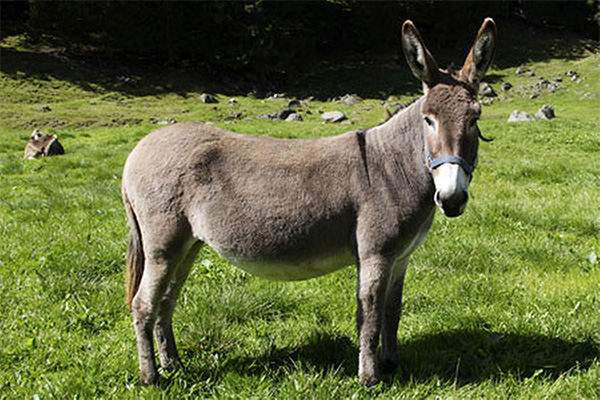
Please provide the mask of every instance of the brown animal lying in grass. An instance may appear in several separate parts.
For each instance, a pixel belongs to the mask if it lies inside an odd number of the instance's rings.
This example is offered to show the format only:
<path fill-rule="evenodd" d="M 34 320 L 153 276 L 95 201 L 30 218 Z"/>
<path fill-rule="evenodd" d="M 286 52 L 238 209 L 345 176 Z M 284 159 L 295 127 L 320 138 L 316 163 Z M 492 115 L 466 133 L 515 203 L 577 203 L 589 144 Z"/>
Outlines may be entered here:
<path fill-rule="evenodd" d="M 64 149 L 58 140 L 56 135 L 48 135 L 43 133 L 36 129 L 31 135 L 30 139 L 25 148 L 24 155 L 24 159 L 33 159 L 41 157 L 64 154 Z"/>

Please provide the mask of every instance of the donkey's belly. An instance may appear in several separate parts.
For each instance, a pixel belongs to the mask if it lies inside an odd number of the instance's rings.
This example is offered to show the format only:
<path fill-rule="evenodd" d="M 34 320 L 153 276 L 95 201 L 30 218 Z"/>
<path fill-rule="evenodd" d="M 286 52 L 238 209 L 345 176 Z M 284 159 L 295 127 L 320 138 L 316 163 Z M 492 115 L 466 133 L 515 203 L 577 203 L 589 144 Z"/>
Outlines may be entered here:
<path fill-rule="evenodd" d="M 271 280 L 287 281 L 304 280 L 324 275 L 332 272 L 354 263 L 354 257 L 349 249 L 338 249 L 335 251 L 324 254 L 312 255 L 308 257 L 297 256 L 263 259 L 254 259 L 244 258 L 234 255 L 221 252 L 217 249 L 214 249 L 224 258 L 232 264 L 254 275 Z"/>

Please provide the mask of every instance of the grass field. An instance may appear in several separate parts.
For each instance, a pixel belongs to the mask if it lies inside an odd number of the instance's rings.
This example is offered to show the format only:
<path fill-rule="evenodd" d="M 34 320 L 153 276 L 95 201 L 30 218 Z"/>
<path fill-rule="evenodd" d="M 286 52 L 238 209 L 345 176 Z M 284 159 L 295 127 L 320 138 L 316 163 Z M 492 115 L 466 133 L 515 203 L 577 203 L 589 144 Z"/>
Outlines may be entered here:
<path fill-rule="evenodd" d="M 464 216 L 456 220 L 437 216 L 426 243 L 413 256 L 406 279 L 404 312 L 399 331 L 401 369 L 372 390 L 358 384 L 355 321 L 355 269 L 350 267 L 319 279 L 296 283 L 276 283 L 255 278 L 227 264 L 208 248 L 203 249 L 179 301 L 174 320 L 179 347 L 189 370 L 169 375 L 158 388 L 139 386 L 135 337 L 124 299 L 123 269 L 128 232 L 120 198 L 120 175 L 125 158 L 139 139 L 156 127 L 149 118 L 206 121 L 234 131 L 288 138 L 332 135 L 384 121 L 386 113 L 381 101 L 394 94 L 402 101 L 412 98 L 418 85 L 407 73 L 364 66 L 354 92 L 360 93 L 372 80 L 386 80 L 389 92 L 374 90 L 354 107 L 315 99 L 302 108 L 303 122 L 270 121 L 257 116 L 282 109 L 290 99 L 263 99 L 219 89 L 178 71 L 140 71 L 103 69 L 23 48 L 15 38 L 3 42 L 0 81 L 0 291 L 0 398 L 298 398 L 556 398 L 600 398 L 600 146 L 600 56 L 587 50 L 567 58 L 524 61 L 537 76 L 515 75 L 517 64 L 494 69 L 489 80 L 503 98 L 484 108 L 480 129 L 495 142 L 480 145 L 480 163 L 471 186 L 472 198 Z M 23 162 L 22 151 L 33 128 L 58 135 L 66 150 L 65 156 Z M 546 103 L 555 107 L 557 119 L 511 124 L 505 122 L 514 108 L 533 113 Z M 561 78 L 563 89 L 531 99 L 518 88 L 534 85 L 540 77 Z M 350 126 L 321 123 L 318 111 L 343 110 L 354 124 Z M 203 104 L 197 98 L 205 89 L 217 93 L 219 104 Z M 578 71 L 581 81 L 577 83 L 564 75 L 569 69 Z M 508 80 L 514 89 L 506 95 L 498 87 Z M 119 75 L 136 79 L 135 86 L 118 79 Z M 406 81 L 401 90 L 393 91 L 394 83 Z M 239 104 L 226 104 L 234 96 Z"/>

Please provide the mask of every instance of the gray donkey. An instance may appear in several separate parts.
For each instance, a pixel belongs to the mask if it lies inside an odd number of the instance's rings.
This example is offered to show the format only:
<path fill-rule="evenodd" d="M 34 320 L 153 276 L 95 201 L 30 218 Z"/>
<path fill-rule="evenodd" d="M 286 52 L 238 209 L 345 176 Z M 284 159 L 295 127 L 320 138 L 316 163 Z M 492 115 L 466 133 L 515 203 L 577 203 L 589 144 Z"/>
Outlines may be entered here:
<path fill-rule="evenodd" d="M 359 380 L 370 387 L 379 382 L 377 349 L 381 338 L 382 367 L 389 370 L 398 366 L 397 331 L 401 310 L 403 280 L 410 255 L 423 242 L 432 222 L 436 204 L 447 217 L 459 216 L 464 210 L 468 199 L 468 188 L 477 159 L 479 131 L 476 123 L 482 111 L 477 99 L 478 85 L 491 63 L 496 43 L 495 21 L 487 18 L 481 28 L 461 70 L 440 70 L 411 21 L 406 21 L 401 29 L 404 54 L 413 73 L 423 84 L 424 96 L 381 125 L 332 137 L 306 140 L 284 140 L 228 132 L 202 123 L 182 123 L 155 131 L 140 141 L 128 157 L 123 171 L 122 194 L 131 231 L 127 260 L 127 298 L 132 311 L 137 343 L 142 384 L 152 384 L 159 378 L 153 347 L 154 336 L 162 368 L 169 369 L 181 366 L 172 328 L 172 317 L 177 298 L 200 248 L 206 243 L 233 264 L 261 277 L 276 280 L 302 280 L 327 274 L 355 262 L 357 266 L 357 323 L 359 343 Z"/>

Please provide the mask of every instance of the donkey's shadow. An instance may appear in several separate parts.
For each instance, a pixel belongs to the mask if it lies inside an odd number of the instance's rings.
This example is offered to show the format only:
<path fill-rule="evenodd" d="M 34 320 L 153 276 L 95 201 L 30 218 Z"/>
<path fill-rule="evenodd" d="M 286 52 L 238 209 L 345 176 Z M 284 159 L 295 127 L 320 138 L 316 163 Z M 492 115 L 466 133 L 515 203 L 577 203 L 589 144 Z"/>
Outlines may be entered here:
<path fill-rule="evenodd" d="M 491 379 L 509 374 L 519 381 L 537 375 L 556 379 L 567 371 L 588 369 L 594 361 L 600 357 L 600 347 L 591 340 L 579 342 L 541 335 L 526 335 L 514 333 L 502 333 L 479 330 L 453 330 L 427 335 L 400 345 L 400 358 L 401 370 L 397 372 L 393 378 L 403 381 L 425 382 L 434 377 L 461 385 Z"/>
<path fill-rule="evenodd" d="M 400 343 L 400 370 L 382 376 L 388 382 L 426 382 L 434 378 L 460 385 L 478 382 L 509 374 L 519 381 L 538 375 L 555 379 L 569 371 L 587 370 L 600 356 L 600 347 L 591 340 L 579 342 L 541 335 L 525 335 L 513 333 L 500 333 L 481 330 L 455 330 L 431 334 Z M 292 369 L 302 368 L 308 371 L 330 371 L 343 376 L 356 376 L 358 353 L 356 343 L 352 338 L 344 336 L 328 336 L 325 332 L 315 336 L 303 345 L 279 348 L 275 346 L 261 354 L 254 356 L 236 357 L 226 361 L 220 370 L 233 370 L 242 375 L 263 375 L 268 371 L 270 376 L 283 377 Z"/>

